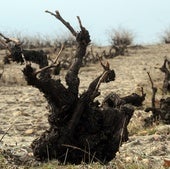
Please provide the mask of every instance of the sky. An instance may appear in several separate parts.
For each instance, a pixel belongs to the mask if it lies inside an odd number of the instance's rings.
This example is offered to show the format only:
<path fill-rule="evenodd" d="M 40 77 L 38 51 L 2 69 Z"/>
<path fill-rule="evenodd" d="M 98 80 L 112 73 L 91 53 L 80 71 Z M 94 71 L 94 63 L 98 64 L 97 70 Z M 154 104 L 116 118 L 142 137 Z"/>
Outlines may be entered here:
<path fill-rule="evenodd" d="M 89 31 L 91 38 L 92 42 L 101 45 L 105 45 L 109 44 L 109 33 L 114 29 L 124 28 L 132 32 L 134 36 L 134 43 L 138 44 L 142 44 L 159 43 L 161 34 L 166 30 L 170 28 L 170 0 L 83 0 L 15 0 L 0 0 L 0 32 L 6 35 L 15 35 L 16 33 L 24 35 L 38 36 L 47 36 L 52 38 L 56 38 L 60 36 L 68 36 L 69 32 L 65 26 L 59 21 L 54 17 L 47 13 L 45 13 L 45 10 L 48 10 L 52 12 L 59 11 L 62 17 L 72 25 L 76 31 L 79 31 L 79 28 L 76 16 L 80 17 L 83 25 Z"/>

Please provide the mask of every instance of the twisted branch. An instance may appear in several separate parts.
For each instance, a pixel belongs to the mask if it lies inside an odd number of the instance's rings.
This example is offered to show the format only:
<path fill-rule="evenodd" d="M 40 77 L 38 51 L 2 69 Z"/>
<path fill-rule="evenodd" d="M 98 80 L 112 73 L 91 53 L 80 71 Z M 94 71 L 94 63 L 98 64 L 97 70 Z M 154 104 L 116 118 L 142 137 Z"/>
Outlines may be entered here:
<path fill-rule="evenodd" d="M 42 72 L 43 71 L 44 71 L 53 67 L 56 67 L 58 65 L 56 64 L 59 58 L 59 57 L 64 49 L 64 45 L 62 44 L 61 48 L 56 57 L 54 61 L 52 61 L 52 62 L 49 66 L 43 67 L 43 68 L 36 71 L 35 74 L 36 75 Z"/>
<path fill-rule="evenodd" d="M 155 109 L 155 97 L 157 90 L 156 86 L 155 88 L 152 80 L 152 79 L 149 72 L 147 72 L 148 75 L 151 83 L 152 91 L 152 108 Z"/>
<path fill-rule="evenodd" d="M 77 35 L 77 33 L 74 29 L 70 24 L 70 23 L 64 20 L 60 14 L 59 11 L 55 11 L 55 13 L 51 12 L 47 10 L 45 12 L 50 14 L 54 16 L 55 17 L 65 25 L 69 30 L 72 34 L 72 35 L 76 37 Z"/>

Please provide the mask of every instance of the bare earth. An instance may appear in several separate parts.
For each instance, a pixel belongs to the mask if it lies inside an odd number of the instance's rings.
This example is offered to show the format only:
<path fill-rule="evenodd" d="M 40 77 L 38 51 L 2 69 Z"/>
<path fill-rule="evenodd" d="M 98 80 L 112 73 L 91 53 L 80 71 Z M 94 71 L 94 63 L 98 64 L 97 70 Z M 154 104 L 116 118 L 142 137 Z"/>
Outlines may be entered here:
<path fill-rule="evenodd" d="M 6 65 L 5 70 L 0 83 L 0 117 L 1 121 L 0 126 L 0 152 L 4 149 L 11 151 L 13 154 L 18 155 L 23 163 L 33 156 L 30 147 L 31 142 L 41 134 L 44 130 L 48 128 L 47 115 L 48 117 L 48 105 L 42 94 L 36 89 L 30 86 L 27 86 L 24 80 L 21 71 L 24 65 L 18 65 L 14 63 L 11 65 Z M 119 56 L 113 59 L 108 59 L 109 63 L 116 73 L 116 81 L 106 84 L 102 84 L 100 88 L 101 92 L 101 96 L 97 99 L 102 100 L 105 96 L 111 92 L 115 92 L 120 95 L 123 96 L 130 94 L 134 92 L 140 94 L 140 89 L 142 86 L 147 94 L 146 99 L 144 103 L 144 107 L 151 104 L 150 102 L 151 98 L 151 88 L 149 79 L 147 73 L 148 70 L 154 82 L 154 85 L 159 88 L 157 97 L 158 101 L 162 97 L 160 88 L 162 87 L 162 83 L 164 78 L 164 74 L 160 72 L 159 68 L 161 67 L 165 56 L 170 57 L 170 45 L 155 45 L 153 46 L 145 46 L 141 48 L 130 49 L 128 56 Z M 125 162 L 129 163 L 136 162 L 142 162 L 155 168 L 161 168 L 165 159 L 170 159 L 170 125 L 153 125 L 152 132 L 148 134 L 147 129 L 142 128 L 143 118 L 150 115 L 144 112 L 142 108 L 136 111 L 129 125 L 130 136 L 129 141 L 121 146 L 120 151 L 117 155 L 116 159 L 116 163 L 120 163 Z M 102 72 L 102 68 L 99 63 L 91 64 L 89 66 L 81 68 L 79 76 L 81 80 L 80 89 L 80 93 L 87 89 L 90 82 L 98 75 Z M 65 72 L 63 70 L 60 77 L 63 81 Z M 4 51 L 0 51 L 0 60 L 4 55 Z M 99 52 L 103 49 L 98 49 Z M 1 72 L 2 63 L 0 67 Z M 137 129 L 137 132 L 133 131 Z"/>

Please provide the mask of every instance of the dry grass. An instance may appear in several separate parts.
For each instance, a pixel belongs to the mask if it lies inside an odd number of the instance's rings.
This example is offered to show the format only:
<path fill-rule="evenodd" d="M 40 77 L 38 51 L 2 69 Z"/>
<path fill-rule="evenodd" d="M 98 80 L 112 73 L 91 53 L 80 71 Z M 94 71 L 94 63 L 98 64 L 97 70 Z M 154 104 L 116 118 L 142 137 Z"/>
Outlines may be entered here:
<path fill-rule="evenodd" d="M 166 28 L 163 32 L 161 36 L 161 41 L 166 44 L 169 44 L 170 42 L 170 28 Z"/>
<path fill-rule="evenodd" d="M 120 28 L 114 29 L 112 30 L 110 34 L 111 41 L 110 39 L 111 46 L 112 45 L 118 46 L 122 45 L 123 47 L 123 45 L 127 46 L 132 45 L 134 39 L 134 35 L 133 35 L 132 31 L 119 27 Z"/>

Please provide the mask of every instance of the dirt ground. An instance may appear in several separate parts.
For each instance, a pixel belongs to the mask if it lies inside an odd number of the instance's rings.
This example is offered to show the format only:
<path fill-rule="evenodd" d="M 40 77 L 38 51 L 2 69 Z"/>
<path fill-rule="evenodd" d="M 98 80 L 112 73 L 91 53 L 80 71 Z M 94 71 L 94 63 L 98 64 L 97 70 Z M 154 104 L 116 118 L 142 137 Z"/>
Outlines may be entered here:
<path fill-rule="evenodd" d="M 20 157 L 20 160 L 26 161 L 32 154 L 30 147 L 31 142 L 41 134 L 44 130 L 48 128 L 47 118 L 48 114 L 48 105 L 42 93 L 38 90 L 30 86 L 27 86 L 23 78 L 22 71 L 23 65 L 18 65 L 14 63 L 11 65 L 5 65 L 3 74 L 1 79 L 0 86 L 0 149 L 8 150 L 15 155 Z M 150 105 L 151 95 L 151 85 L 147 73 L 149 71 L 155 86 L 158 87 L 158 94 L 156 97 L 158 101 L 162 97 L 160 88 L 162 87 L 162 83 L 165 75 L 158 69 L 162 66 L 165 56 L 170 57 L 170 45 L 153 45 L 151 46 L 147 45 L 147 46 L 131 48 L 127 56 L 119 56 L 108 60 L 111 66 L 116 71 L 116 81 L 106 84 L 102 84 L 100 88 L 101 94 L 97 99 L 102 100 L 105 96 L 111 92 L 115 92 L 121 96 L 125 96 L 134 92 L 139 93 L 142 86 L 147 95 L 143 107 Z M 153 127 L 153 133 L 147 133 L 147 129 L 143 131 L 142 124 L 143 118 L 149 115 L 144 112 L 142 108 L 135 111 L 134 115 L 129 125 L 130 127 L 130 137 L 128 142 L 122 145 L 116 159 L 119 161 L 131 162 L 138 161 L 154 165 L 158 168 L 162 166 L 164 159 L 170 159 L 170 126 L 160 124 Z M 91 64 L 85 67 L 81 68 L 79 76 L 81 81 L 80 86 L 80 93 L 87 89 L 90 82 L 98 75 L 102 72 L 102 68 L 99 63 Z M 58 78 L 60 77 L 64 84 L 64 76 L 66 72 L 63 70 Z M 4 51 L 0 51 L 0 60 L 4 55 Z M 0 72 L 3 66 L 1 62 L 0 67 Z M 139 130 L 137 135 L 134 130 Z"/>

